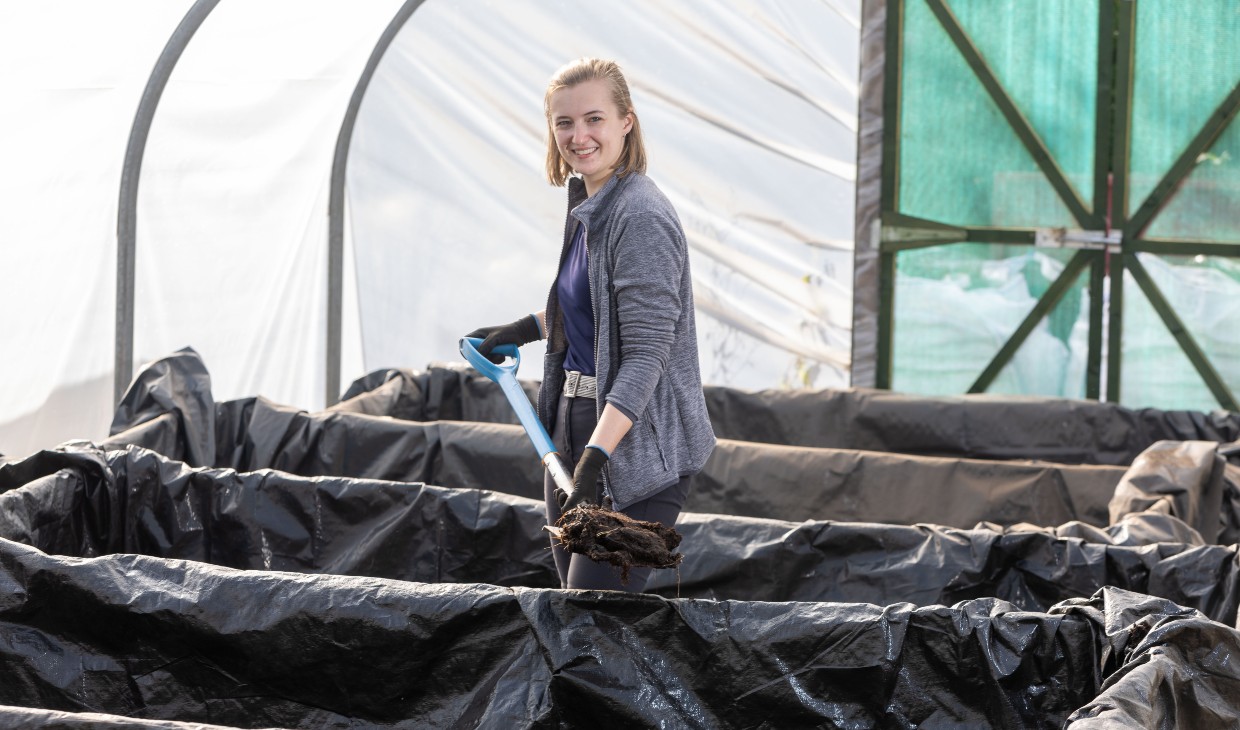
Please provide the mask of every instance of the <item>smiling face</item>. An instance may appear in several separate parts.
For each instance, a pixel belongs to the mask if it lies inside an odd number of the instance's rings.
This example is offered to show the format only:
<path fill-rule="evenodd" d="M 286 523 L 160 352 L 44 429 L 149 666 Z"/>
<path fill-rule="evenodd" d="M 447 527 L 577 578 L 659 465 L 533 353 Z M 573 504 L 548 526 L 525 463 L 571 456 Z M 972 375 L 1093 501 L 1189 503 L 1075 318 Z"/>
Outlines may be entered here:
<path fill-rule="evenodd" d="M 600 189 L 614 173 L 624 148 L 626 135 L 633 126 L 633 113 L 621 114 L 612 98 L 608 84 L 604 80 L 596 79 L 558 89 L 551 94 L 549 108 L 549 121 L 560 156 L 573 170 L 582 176 L 588 195 L 592 195 Z"/>

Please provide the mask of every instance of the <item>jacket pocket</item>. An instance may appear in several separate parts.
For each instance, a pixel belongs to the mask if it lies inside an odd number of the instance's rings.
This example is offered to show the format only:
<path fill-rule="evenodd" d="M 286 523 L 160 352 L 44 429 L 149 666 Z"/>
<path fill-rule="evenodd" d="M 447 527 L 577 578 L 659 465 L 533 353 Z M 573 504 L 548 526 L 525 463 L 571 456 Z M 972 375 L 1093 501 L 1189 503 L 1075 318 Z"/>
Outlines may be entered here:
<path fill-rule="evenodd" d="M 647 415 L 643 420 L 650 432 L 654 450 L 656 450 L 658 454 L 664 471 L 668 471 L 670 468 L 658 430 L 655 424 L 655 418 L 648 410 Z"/>

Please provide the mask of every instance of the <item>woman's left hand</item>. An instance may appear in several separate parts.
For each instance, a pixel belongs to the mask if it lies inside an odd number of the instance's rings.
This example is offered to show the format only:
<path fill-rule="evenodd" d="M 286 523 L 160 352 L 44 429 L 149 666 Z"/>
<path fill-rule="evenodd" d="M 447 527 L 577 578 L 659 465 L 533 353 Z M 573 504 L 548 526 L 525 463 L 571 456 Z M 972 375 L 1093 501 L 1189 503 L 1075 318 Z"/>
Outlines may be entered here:
<path fill-rule="evenodd" d="M 599 505 L 599 477 L 602 469 L 609 459 L 608 454 L 602 449 L 596 446 L 591 445 L 586 447 L 581 458 L 578 462 L 573 475 L 574 491 L 572 495 L 559 494 L 561 511 L 565 513 L 576 507 L 586 504 Z"/>

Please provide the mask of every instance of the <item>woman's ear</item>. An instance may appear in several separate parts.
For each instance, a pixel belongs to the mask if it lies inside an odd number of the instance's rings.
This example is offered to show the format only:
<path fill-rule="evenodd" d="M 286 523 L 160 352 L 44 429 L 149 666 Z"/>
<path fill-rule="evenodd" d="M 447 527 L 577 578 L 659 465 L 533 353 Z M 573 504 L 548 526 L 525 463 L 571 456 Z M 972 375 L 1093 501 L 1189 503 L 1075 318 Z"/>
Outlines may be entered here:
<path fill-rule="evenodd" d="M 634 113 L 630 111 L 625 115 L 624 130 L 624 134 L 628 134 L 631 130 L 633 126 L 634 120 Z"/>

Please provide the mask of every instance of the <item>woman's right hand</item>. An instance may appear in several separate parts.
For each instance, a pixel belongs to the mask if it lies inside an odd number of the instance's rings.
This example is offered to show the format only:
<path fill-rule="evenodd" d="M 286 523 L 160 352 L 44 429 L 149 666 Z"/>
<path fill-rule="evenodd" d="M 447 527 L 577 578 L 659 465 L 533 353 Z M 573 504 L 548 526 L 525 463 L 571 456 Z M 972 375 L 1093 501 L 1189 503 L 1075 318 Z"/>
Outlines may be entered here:
<path fill-rule="evenodd" d="M 467 334 L 467 338 L 479 338 L 483 340 L 477 348 L 478 353 L 494 363 L 501 364 L 504 360 L 503 356 L 493 355 L 493 350 L 498 346 L 511 344 L 519 346 L 541 339 L 540 330 L 533 314 L 508 324 L 479 328 Z"/>

